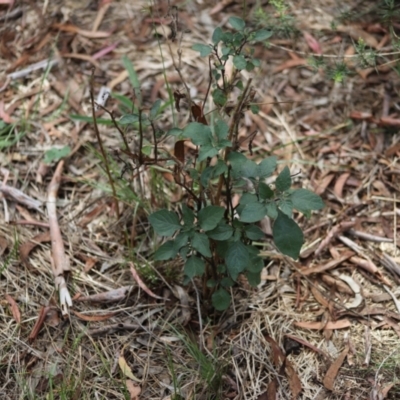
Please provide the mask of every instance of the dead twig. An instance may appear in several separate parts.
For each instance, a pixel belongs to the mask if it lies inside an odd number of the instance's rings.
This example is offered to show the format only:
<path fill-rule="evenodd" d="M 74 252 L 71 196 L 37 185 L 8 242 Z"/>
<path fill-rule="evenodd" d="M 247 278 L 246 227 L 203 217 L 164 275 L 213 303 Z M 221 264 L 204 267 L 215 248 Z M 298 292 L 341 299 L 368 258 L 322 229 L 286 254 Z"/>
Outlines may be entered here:
<path fill-rule="evenodd" d="M 58 165 L 51 181 L 48 187 L 47 207 L 50 230 L 52 253 L 51 261 L 55 280 L 55 286 L 59 293 L 61 310 L 63 316 L 68 315 L 68 307 L 72 307 L 72 300 L 68 290 L 64 276 L 64 273 L 70 270 L 69 261 L 66 255 L 57 216 L 56 207 L 57 192 L 59 188 L 64 161 L 62 159 Z"/>

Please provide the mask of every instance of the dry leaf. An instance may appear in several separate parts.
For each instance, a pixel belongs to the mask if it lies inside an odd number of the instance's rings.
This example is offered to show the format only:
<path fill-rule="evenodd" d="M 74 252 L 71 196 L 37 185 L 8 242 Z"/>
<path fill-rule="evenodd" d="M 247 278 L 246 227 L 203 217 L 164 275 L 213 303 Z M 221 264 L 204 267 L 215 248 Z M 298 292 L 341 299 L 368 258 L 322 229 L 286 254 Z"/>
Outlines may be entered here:
<path fill-rule="evenodd" d="M 185 140 L 177 140 L 174 147 L 174 156 L 182 163 L 184 163 L 185 155 L 185 148 L 184 146 Z"/>
<path fill-rule="evenodd" d="M 141 289 L 143 290 L 150 296 L 157 299 L 163 300 L 163 298 L 153 293 L 145 284 L 141 279 L 138 274 L 134 267 L 132 262 L 130 262 L 130 269 L 133 276 L 136 281 Z"/>
<path fill-rule="evenodd" d="M 285 370 L 289 384 L 292 393 L 293 399 L 297 399 L 297 398 L 300 394 L 302 390 L 302 387 L 300 379 L 297 374 L 289 360 L 286 357 L 284 362 L 285 368 Z"/>
<path fill-rule="evenodd" d="M 126 386 L 130 395 L 130 400 L 139 400 L 139 396 L 141 392 L 141 390 L 140 386 L 135 385 L 131 380 L 126 380 Z"/>
<path fill-rule="evenodd" d="M 334 192 L 336 196 L 340 199 L 343 198 L 343 189 L 346 182 L 350 175 L 350 173 L 343 173 L 337 180 L 334 187 Z"/>
<path fill-rule="evenodd" d="M 72 313 L 80 319 L 84 321 L 90 322 L 103 321 L 108 319 L 118 314 L 118 312 L 114 312 L 106 314 L 100 315 L 93 315 L 83 314 L 77 311 L 73 310 L 71 310 Z"/>
<path fill-rule="evenodd" d="M 120 356 L 118 360 L 118 363 L 123 374 L 128 378 L 136 382 L 141 382 L 141 380 L 135 377 L 131 369 L 128 365 L 124 357 L 122 356 Z"/>
<path fill-rule="evenodd" d="M 308 45 L 313 52 L 320 55 L 323 53 L 322 50 L 320 43 L 310 34 L 307 32 L 303 32 L 304 38 L 305 38 Z"/>
<path fill-rule="evenodd" d="M 40 311 L 40 313 L 36 322 L 33 328 L 31 333 L 28 338 L 28 341 L 31 343 L 35 340 L 44 322 L 45 318 L 47 314 L 50 309 L 50 307 L 42 307 Z"/>
<path fill-rule="evenodd" d="M 83 297 L 79 297 L 75 300 L 80 302 L 87 301 L 98 303 L 106 303 L 117 302 L 122 300 L 130 293 L 134 286 L 125 286 L 111 291 L 99 293 L 94 295 Z"/>
<path fill-rule="evenodd" d="M 19 324 L 20 324 L 21 320 L 21 315 L 17 304 L 13 298 L 10 295 L 6 294 L 6 299 L 10 305 L 13 317 L 15 321 Z"/>
<path fill-rule="evenodd" d="M 43 233 L 42 233 L 35 236 L 35 237 L 28 241 L 22 244 L 19 249 L 20 257 L 21 262 L 25 265 L 25 267 L 29 269 L 31 268 L 31 264 L 29 262 L 29 253 L 39 244 L 45 242 L 50 242 L 51 238 L 50 237 L 50 232 L 48 231 Z"/>
<path fill-rule="evenodd" d="M 344 361 L 349 350 L 349 349 L 346 345 L 346 347 L 336 360 L 335 360 L 329 368 L 324 378 L 323 383 L 326 389 L 327 389 L 331 391 L 333 390 L 334 382 L 338 373 L 338 372 Z"/>
<path fill-rule="evenodd" d="M 317 330 L 326 329 L 332 330 L 337 329 L 342 329 L 347 328 L 351 326 L 351 322 L 350 321 L 346 319 L 341 319 L 343 320 L 334 321 L 330 321 L 325 324 L 326 323 L 320 322 L 294 322 L 294 326 L 305 329 Z"/>
<path fill-rule="evenodd" d="M 192 114 L 195 121 L 205 125 L 208 125 L 207 121 L 205 117 L 202 109 L 201 106 L 198 105 L 194 103 L 191 108 Z"/>

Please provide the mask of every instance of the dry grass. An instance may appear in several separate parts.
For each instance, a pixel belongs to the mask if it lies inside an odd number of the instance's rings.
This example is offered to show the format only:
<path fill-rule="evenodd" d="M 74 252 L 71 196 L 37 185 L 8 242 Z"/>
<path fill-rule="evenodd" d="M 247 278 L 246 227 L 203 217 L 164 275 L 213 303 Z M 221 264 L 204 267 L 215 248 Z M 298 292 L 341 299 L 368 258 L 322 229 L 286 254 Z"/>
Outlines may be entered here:
<path fill-rule="evenodd" d="M 173 89 L 183 90 L 172 64 L 171 49 L 176 55 L 177 43 L 168 45 L 162 29 L 158 40 L 154 35 L 147 2 L 111 2 L 98 30 L 112 33 L 108 38 L 93 38 L 56 28 L 54 24 L 68 21 L 90 32 L 99 12 L 74 1 L 21 4 L 24 19 L 7 21 L 4 28 L 16 33 L 9 41 L 13 54 L 0 58 L 0 70 L 19 69 L 57 53 L 69 54 L 48 72 L 40 71 L 29 73 L 26 78 L 11 81 L 1 93 L 6 111 L 16 124 L 16 133 L 24 136 L 15 145 L 2 148 L 0 166 L 10 171 L 9 184 L 38 200 L 44 200 L 53 169 L 41 174 L 43 152 L 55 146 L 69 145 L 73 150 L 64 172 L 57 207 L 66 252 L 72 266 L 67 285 L 75 301 L 69 319 L 61 317 L 52 271 L 49 241 L 38 243 L 26 263 L 20 259 L 20 247 L 47 229 L 39 226 L 8 223 L 0 223 L 0 399 L 129 399 L 127 379 L 141 387 L 141 399 L 233 399 L 260 400 L 273 379 L 277 377 L 279 399 L 291 399 L 290 382 L 278 372 L 266 334 L 284 348 L 285 335 L 293 335 L 326 352 L 327 358 L 305 346 L 288 357 L 300 379 L 303 389 L 300 399 L 367 399 L 375 385 L 395 384 L 387 398 L 400 398 L 399 313 L 378 277 L 386 277 L 394 294 L 400 279 L 383 267 L 382 256 L 386 253 L 399 263 L 399 203 L 398 128 L 382 127 L 372 120 L 348 120 L 351 111 L 364 111 L 380 116 L 389 107 L 390 115 L 398 113 L 399 78 L 394 71 L 366 76 L 353 75 L 342 85 L 331 83 L 322 70 L 314 72 L 305 66 L 279 69 L 291 58 L 285 48 L 297 51 L 297 58 L 310 51 L 305 40 L 276 40 L 270 49 L 255 48 L 264 65 L 255 78 L 261 112 L 257 117 L 246 116 L 242 131 L 260 131 L 254 143 L 254 154 L 275 153 L 284 164 L 289 162 L 297 183 L 321 193 L 327 207 L 309 220 L 300 219 L 310 251 L 294 264 L 277 255 L 267 242 L 265 246 L 267 264 L 262 285 L 256 290 L 250 290 L 244 281 L 236 290 L 234 307 L 222 315 L 203 315 L 203 331 L 199 331 L 197 291 L 179 286 L 180 264 L 155 265 L 150 258 L 155 245 L 147 220 L 147 212 L 167 202 L 179 202 L 180 192 L 151 171 L 124 185 L 121 203 L 122 220 L 115 222 L 115 209 L 98 159 L 88 145 L 96 146 L 92 125 L 69 119 L 70 114 L 90 115 L 88 85 L 92 64 L 96 64 L 96 90 L 107 83 L 114 91 L 131 99 L 132 87 L 124 72 L 120 57 L 127 54 L 138 74 L 146 107 L 154 96 L 168 100 L 167 88 L 161 84 L 155 93 L 154 86 L 166 75 Z M 324 265 L 349 249 L 335 236 L 317 257 L 313 251 L 336 225 L 351 221 L 356 223 L 354 229 L 381 237 L 394 238 L 395 243 L 376 243 L 341 232 L 359 244 L 362 258 L 375 262 L 381 275 L 368 273 L 348 260 L 336 268 L 360 285 L 364 303 L 354 311 L 344 307 L 354 296 L 313 276 L 302 276 L 297 269 Z M 241 5 L 235 3 L 211 17 L 212 3 L 191 1 L 180 6 L 180 29 L 185 31 L 182 42 L 182 74 L 189 80 L 192 99 L 200 100 L 206 91 L 208 75 L 207 64 L 190 48 L 193 43 L 207 41 L 216 25 L 225 23 L 229 14 L 241 15 Z M 298 0 L 289 4 L 301 28 L 317 35 L 327 54 L 338 54 L 355 40 L 343 34 L 340 44 L 326 26 L 337 6 L 326 0 L 316 7 L 312 19 L 299 11 L 310 6 Z M 47 223 L 46 215 L 6 199 L 0 209 L 0 220 L 16 221 L 32 219 Z M 343 319 L 351 320 L 351 328 L 329 331 L 296 328 L 295 322 Z M 332 392 L 327 391 L 322 383 L 330 365 L 350 342 L 350 353 L 339 372 Z M 114 302 L 85 302 L 80 298 L 127 286 L 126 294 Z M 109 126 L 99 126 L 106 148 L 112 153 L 119 145 L 119 135 Z M 127 262 L 133 262 L 144 281 L 162 300 L 146 295 L 134 281 Z M 115 51 L 98 59 L 81 60 L 74 57 L 78 54 L 89 56 L 118 41 Z M 184 122 L 187 116 L 167 110 L 160 124 L 170 126 L 173 117 Z M 43 326 L 34 338 L 29 338 L 44 306 L 46 313 Z M 154 16 L 161 19 L 167 12 L 167 1 L 153 7 Z M 310 291 L 315 286 L 330 302 L 326 308 Z M 366 336 L 370 336 L 371 360 L 364 366 Z M 123 375 L 122 361 L 126 362 L 134 377 Z M 21 316 L 19 323 L 14 310 L 9 299 L 14 299 Z M 30 42 L 36 50 L 24 61 Z M 108 106 L 118 112 L 118 103 L 114 98 Z M 248 2 L 249 12 L 255 12 L 255 2 Z M 35 22 L 43 9 L 41 24 Z M 364 312 L 381 308 L 378 314 Z M 0 82 L 7 82 L 3 73 Z"/>

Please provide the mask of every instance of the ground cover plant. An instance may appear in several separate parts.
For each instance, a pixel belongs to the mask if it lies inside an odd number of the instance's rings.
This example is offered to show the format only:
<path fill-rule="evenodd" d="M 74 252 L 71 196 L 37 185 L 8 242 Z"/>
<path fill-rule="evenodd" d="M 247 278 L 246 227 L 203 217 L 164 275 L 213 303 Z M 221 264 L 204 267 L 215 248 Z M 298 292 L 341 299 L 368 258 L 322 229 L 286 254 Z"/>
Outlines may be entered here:
<path fill-rule="evenodd" d="M 7 399 L 77 398 L 156 399 L 341 399 L 346 398 L 395 399 L 399 397 L 398 220 L 399 99 L 397 2 L 389 0 L 353 3 L 281 1 L 102 1 L 97 4 L 70 1 L 0 4 L 0 397 Z"/>

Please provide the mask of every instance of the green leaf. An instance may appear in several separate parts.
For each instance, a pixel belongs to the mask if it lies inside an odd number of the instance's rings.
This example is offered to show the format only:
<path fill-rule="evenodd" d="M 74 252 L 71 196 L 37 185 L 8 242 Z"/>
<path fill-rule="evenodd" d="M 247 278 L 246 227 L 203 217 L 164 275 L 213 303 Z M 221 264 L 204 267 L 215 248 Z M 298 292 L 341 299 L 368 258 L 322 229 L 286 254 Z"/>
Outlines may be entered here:
<path fill-rule="evenodd" d="M 191 256 L 187 258 L 184 268 L 184 274 L 190 279 L 191 279 L 196 276 L 200 276 L 204 274 L 205 268 L 205 262 L 201 259 L 195 256 Z"/>
<path fill-rule="evenodd" d="M 249 225 L 244 227 L 246 237 L 251 240 L 258 240 L 264 237 L 264 233 L 263 232 L 258 226 L 254 225 Z"/>
<path fill-rule="evenodd" d="M 215 309 L 219 311 L 223 311 L 227 309 L 229 306 L 231 301 L 231 297 L 229 293 L 225 289 L 221 288 L 220 288 L 215 292 L 213 293 L 212 298 L 212 303 Z"/>
<path fill-rule="evenodd" d="M 46 164 L 50 164 L 53 162 L 57 162 L 61 159 L 68 156 L 71 152 L 71 148 L 68 145 L 61 148 L 52 148 L 48 150 L 45 152 L 43 162 Z"/>
<path fill-rule="evenodd" d="M 178 128 L 174 127 L 176 128 L 171 128 L 167 133 L 168 136 L 173 136 L 182 137 L 184 132 L 182 129 Z"/>
<path fill-rule="evenodd" d="M 226 122 L 222 120 L 219 120 L 215 123 L 214 128 L 215 134 L 218 139 L 218 141 L 220 141 L 224 139 L 227 139 L 229 128 Z"/>
<path fill-rule="evenodd" d="M 226 287 L 224 288 L 229 288 L 233 286 L 236 283 L 229 277 L 226 277 L 222 278 L 220 282 L 221 286 Z"/>
<path fill-rule="evenodd" d="M 255 69 L 255 65 L 252 62 L 248 61 L 246 63 L 246 68 L 245 66 L 246 71 L 248 71 L 249 72 L 254 70 Z"/>
<path fill-rule="evenodd" d="M 212 49 L 209 45 L 201 44 L 194 44 L 192 47 L 192 49 L 199 52 L 201 57 L 205 57 L 212 53 Z"/>
<path fill-rule="evenodd" d="M 149 114 L 149 118 L 150 120 L 154 120 L 157 116 L 159 112 L 161 104 L 161 100 L 159 99 L 157 99 L 152 106 Z"/>
<path fill-rule="evenodd" d="M 258 199 L 256 194 L 250 193 L 245 193 L 241 196 L 240 201 L 240 205 L 244 205 L 253 203 L 258 202 Z"/>
<path fill-rule="evenodd" d="M 259 275 L 264 267 L 264 264 L 263 259 L 259 256 L 254 256 L 256 257 L 252 257 L 250 262 L 247 268 L 246 267 L 246 271 L 253 273 L 258 273 Z"/>
<path fill-rule="evenodd" d="M 142 104 L 142 97 L 139 78 L 133 64 L 126 54 L 122 58 L 122 60 L 123 64 L 128 73 L 129 78 L 132 86 L 134 90 L 136 99 L 138 99 L 139 104 L 139 108 Z"/>
<path fill-rule="evenodd" d="M 261 161 L 258 165 L 258 176 L 261 177 L 266 178 L 272 175 L 276 168 L 277 163 L 277 159 L 276 156 L 271 156 Z"/>
<path fill-rule="evenodd" d="M 196 122 L 192 122 L 186 126 L 184 130 L 184 135 L 192 140 L 193 144 L 201 146 L 206 145 L 212 145 L 212 136 L 211 129 L 206 125 Z"/>
<path fill-rule="evenodd" d="M 262 182 L 260 182 L 258 186 L 258 193 L 261 199 L 265 200 L 266 199 L 272 199 L 274 195 L 274 193 L 272 189 L 266 183 Z"/>
<path fill-rule="evenodd" d="M 255 35 L 253 40 L 258 42 L 263 41 L 269 39 L 272 35 L 273 32 L 269 30 L 266 29 L 262 29 L 255 32 Z"/>
<path fill-rule="evenodd" d="M 125 114 L 127 115 L 123 115 L 118 122 L 121 125 L 126 125 L 136 123 L 139 121 L 139 115 L 137 114 Z"/>
<path fill-rule="evenodd" d="M 237 55 L 233 57 L 233 63 L 236 68 L 240 71 L 241 70 L 246 69 L 247 63 L 247 61 L 243 55 Z"/>
<path fill-rule="evenodd" d="M 217 88 L 212 92 L 212 96 L 215 104 L 220 106 L 224 106 L 225 105 L 227 101 L 227 97 L 226 95 L 221 89 Z"/>
<path fill-rule="evenodd" d="M 173 241 L 176 252 L 178 252 L 184 247 L 188 245 L 189 238 L 189 234 L 186 232 L 182 232 L 178 234 Z"/>
<path fill-rule="evenodd" d="M 215 228 L 221 220 L 223 218 L 225 210 L 224 207 L 210 205 L 200 210 L 198 214 L 198 218 L 200 227 L 205 231 L 209 231 Z"/>
<path fill-rule="evenodd" d="M 276 219 L 278 215 L 278 210 L 277 206 L 275 202 L 270 202 L 266 204 L 266 210 L 267 216 L 273 219 Z"/>
<path fill-rule="evenodd" d="M 283 198 L 278 202 L 278 206 L 280 210 L 290 218 L 292 217 L 293 205 L 291 200 L 286 198 Z"/>
<path fill-rule="evenodd" d="M 226 164 L 223 160 L 219 159 L 214 167 L 213 178 L 218 177 L 222 174 L 225 174 L 228 170 L 228 168 Z"/>
<path fill-rule="evenodd" d="M 228 21 L 235 30 L 242 31 L 245 27 L 245 21 L 242 19 L 238 17 L 230 17 Z"/>
<path fill-rule="evenodd" d="M 220 258 L 225 258 L 225 256 L 229 246 L 229 242 L 227 241 L 217 241 L 216 245 L 216 249 L 218 256 L 222 257 Z"/>
<path fill-rule="evenodd" d="M 304 242 L 303 234 L 296 222 L 280 211 L 278 209 L 278 216 L 274 223 L 273 228 L 273 238 L 274 242 L 277 247 L 282 253 L 291 257 L 296 260 L 299 256 L 301 248 Z"/>
<path fill-rule="evenodd" d="M 221 28 L 219 27 L 217 27 L 214 31 L 212 36 L 212 40 L 213 44 L 217 44 L 221 41 L 223 36 L 223 32 Z"/>
<path fill-rule="evenodd" d="M 175 246 L 174 241 L 169 240 L 160 246 L 157 250 L 154 255 L 154 258 L 156 261 L 167 260 L 171 259 L 175 257 L 178 251 Z"/>
<path fill-rule="evenodd" d="M 218 149 L 215 148 L 211 145 L 202 145 L 200 148 L 198 156 L 198 161 L 200 162 L 206 160 L 207 158 L 211 158 L 218 154 Z"/>
<path fill-rule="evenodd" d="M 265 217 L 266 213 L 265 205 L 258 202 L 247 204 L 246 204 L 241 213 L 240 217 L 240 221 L 243 222 L 248 223 L 252 223 L 257 222 L 261 220 Z"/>
<path fill-rule="evenodd" d="M 177 230 L 181 229 L 181 225 L 180 225 L 178 216 L 176 213 L 164 209 L 154 213 L 149 216 L 149 221 L 156 233 L 161 236 L 172 236 Z"/>
<path fill-rule="evenodd" d="M 250 258 L 248 251 L 245 245 L 241 241 L 237 241 L 230 244 L 226 253 L 225 258 L 225 262 L 229 273 L 233 280 L 237 281 L 236 280 L 239 274 L 240 273 L 245 270 L 248 265 Z"/>
<path fill-rule="evenodd" d="M 212 239 L 214 240 L 221 241 L 227 240 L 231 238 L 233 233 L 233 229 L 230 225 L 224 224 L 220 224 L 215 228 L 207 232 L 207 236 Z"/>
<path fill-rule="evenodd" d="M 182 204 L 182 214 L 184 225 L 184 226 L 188 227 L 192 227 L 195 217 L 194 213 L 186 204 Z"/>
<path fill-rule="evenodd" d="M 207 187 L 209 183 L 213 176 L 214 168 L 213 166 L 209 166 L 205 168 L 201 174 L 201 176 L 200 180 L 203 187 Z"/>
<path fill-rule="evenodd" d="M 246 271 L 246 276 L 249 283 L 252 287 L 257 287 L 261 282 L 261 275 L 259 272 L 254 273 L 249 271 Z"/>
<path fill-rule="evenodd" d="M 200 233 L 196 232 L 193 236 L 191 243 L 193 248 L 199 252 L 202 255 L 206 257 L 211 257 L 210 245 L 208 237 L 205 233 Z"/>
<path fill-rule="evenodd" d="M 324 207 L 324 204 L 320 196 L 306 189 L 297 189 L 292 192 L 291 197 L 292 203 L 294 208 L 303 213 L 312 210 L 318 210 Z"/>
<path fill-rule="evenodd" d="M 289 189 L 290 189 L 291 183 L 291 177 L 289 168 L 286 165 L 285 167 L 281 172 L 276 179 L 275 184 L 277 190 L 281 192 L 283 192 Z"/>
<path fill-rule="evenodd" d="M 254 104 L 252 104 L 251 106 L 250 104 L 250 109 L 253 114 L 258 114 L 260 110 L 259 106 Z"/>

